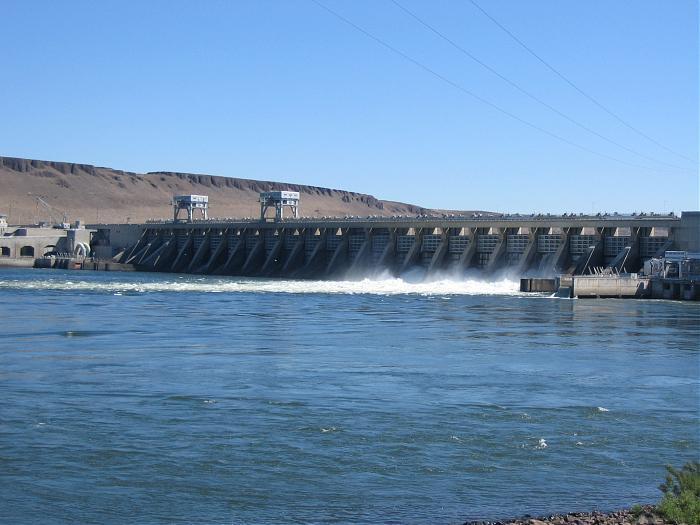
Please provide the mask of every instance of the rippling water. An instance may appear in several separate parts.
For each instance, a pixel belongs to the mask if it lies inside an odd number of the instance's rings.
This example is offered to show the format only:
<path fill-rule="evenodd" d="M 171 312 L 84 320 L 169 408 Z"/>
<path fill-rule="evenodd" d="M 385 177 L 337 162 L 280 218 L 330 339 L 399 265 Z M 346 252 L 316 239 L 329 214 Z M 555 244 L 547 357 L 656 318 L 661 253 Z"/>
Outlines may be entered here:
<path fill-rule="evenodd" d="M 518 294 L 516 282 L 439 281 L 416 284 L 394 279 L 351 282 L 298 282 L 144 274 L 0 270 L 0 522 L 5 523 L 460 523 L 465 520 L 572 510 L 608 509 L 656 500 L 664 466 L 697 458 L 699 447 L 700 308 L 697 303 L 621 300 L 563 300 Z"/>

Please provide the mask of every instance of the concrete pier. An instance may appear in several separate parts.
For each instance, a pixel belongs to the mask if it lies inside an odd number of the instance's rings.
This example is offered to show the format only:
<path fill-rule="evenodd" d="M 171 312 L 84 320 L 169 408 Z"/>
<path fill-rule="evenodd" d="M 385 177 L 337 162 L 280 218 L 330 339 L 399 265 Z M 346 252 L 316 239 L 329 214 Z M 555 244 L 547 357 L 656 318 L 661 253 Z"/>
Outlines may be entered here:
<path fill-rule="evenodd" d="M 700 300 L 700 278 L 694 277 L 686 279 L 649 277 L 635 274 L 626 275 L 588 276 L 573 276 L 573 287 L 569 296 L 580 298 L 638 298 L 695 301 Z"/>
<path fill-rule="evenodd" d="M 522 278 L 520 281 L 520 292 L 537 293 L 553 293 L 557 291 L 559 287 L 556 279 L 544 278 Z"/>
<path fill-rule="evenodd" d="M 444 270 L 459 271 L 474 269 L 486 275 L 505 270 L 517 276 L 552 277 L 562 273 L 585 274 L 598 267 L 609 267 L 621 272 L 636 272 L 646 260 L 669 249 L 700 250 L 700 212 L 684 212 L 681 217 L 662 215 L 551 216 L 437 217 L 290 219 L 275 221 L 203 220 L 184 223 L 168 221 L 133 224 L 89 225 L 94 231 L 91 248 L 98 259 L 133 265 L 140 270 L 226 275 L 307 278 L 328 278 L 384 271 L 397 275 L 417 266 L 430 275 Z"/>
<path fill-rule="evenodd" d="M 650 288 L 650 282 L 649 278 L 640 277 L 636 274 L 622 275 L 577 276 L 573 277 L 573 289 L 572 293 L 573 297 L 584 298 L 642 298 L 651 297 Z"/>

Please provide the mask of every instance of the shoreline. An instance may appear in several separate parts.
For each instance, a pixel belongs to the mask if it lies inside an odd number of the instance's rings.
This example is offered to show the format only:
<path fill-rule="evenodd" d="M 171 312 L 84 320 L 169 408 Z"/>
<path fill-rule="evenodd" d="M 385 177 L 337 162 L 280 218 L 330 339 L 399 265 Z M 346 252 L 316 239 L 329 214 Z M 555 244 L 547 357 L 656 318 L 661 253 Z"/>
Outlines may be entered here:
<path fill-rule="evenodd" d="M 518 518 L 499 520 L 470 520 L 463 522 L 463 525 L 665 525 L 674 523 L 665 519 L 657 514 L 653 505 L 642 505 L 639 510 L 630 508 L 607 512 L 597 511 L 564 513 L 535 517 L 525 515 Z"/>

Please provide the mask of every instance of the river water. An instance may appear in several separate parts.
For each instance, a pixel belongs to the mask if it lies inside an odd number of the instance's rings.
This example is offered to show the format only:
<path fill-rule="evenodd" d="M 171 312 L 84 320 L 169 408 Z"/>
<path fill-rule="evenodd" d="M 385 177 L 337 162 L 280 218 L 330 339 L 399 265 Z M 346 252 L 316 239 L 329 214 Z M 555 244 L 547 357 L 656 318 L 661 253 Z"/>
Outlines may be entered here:
<path fill-rule="evenodd" d="M 37 270 L 0 270 L 0 523 L 194 523 L 448 523 L 550 512 L 617 508 L 658 499 L 665 464 L 679 465 L 699 456 L 700 304 L 635 300 L 566 300 L 518 294 L 516 282 L 440 281 L 421 284 L 386 278 L 353 282 L 283 281 L 168 275 Z"/>

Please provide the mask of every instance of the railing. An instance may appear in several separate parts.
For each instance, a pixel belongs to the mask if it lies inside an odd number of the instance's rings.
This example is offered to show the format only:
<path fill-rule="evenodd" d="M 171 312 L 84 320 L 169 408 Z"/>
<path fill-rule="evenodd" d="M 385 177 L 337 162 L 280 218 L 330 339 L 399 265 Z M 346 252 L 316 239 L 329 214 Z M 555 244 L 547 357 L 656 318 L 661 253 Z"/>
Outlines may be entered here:
<path fill-rule="evenodd" d="M 479 214 L 478 216 L 460 215 L 427 215 L 405 216 L 368 216 L 364 217 L 354 216 L 332 216 L 287 218 L 274 222 L 249 217 L 239 218 L 226 217 L 222 218 L 194 219 L 190 222 L 179 221 L 175 223 L 171 220 L 161 219 L 147 219 L 144 224 L 153 225 L 174 225 L 232 223 L 263 224 L 295 224 L 327 222 L 376 223 L 396 222 L 403 223 L 430 222 L 438 221 L 450 223 L 471 222 L 475 221 L 487 223 L 492 222 L 510 222 L 517 223 L 527 221 L 547 222 L 572 220 L 577 221 L 588 220 L 614 222 L 622 220 L 626 221 L 655 222 L 659 220 L 680 220 L 675 214 L 664 215 L 654 214 L 608 214 L 586 215 L 582 214 L 558 215 L 543 214 L 525 215 L 487 215 Z"/>

